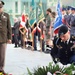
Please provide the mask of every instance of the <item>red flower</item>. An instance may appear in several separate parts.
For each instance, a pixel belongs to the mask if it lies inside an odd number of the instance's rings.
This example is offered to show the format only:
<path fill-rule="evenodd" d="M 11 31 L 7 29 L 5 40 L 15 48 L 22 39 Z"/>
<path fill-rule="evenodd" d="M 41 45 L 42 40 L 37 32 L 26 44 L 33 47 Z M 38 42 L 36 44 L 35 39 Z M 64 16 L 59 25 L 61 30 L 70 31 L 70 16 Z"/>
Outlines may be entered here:
<path fill-rule="evenodd" d="M 67 75 L 69 74 L 65 74 L 63 75 Z"/>

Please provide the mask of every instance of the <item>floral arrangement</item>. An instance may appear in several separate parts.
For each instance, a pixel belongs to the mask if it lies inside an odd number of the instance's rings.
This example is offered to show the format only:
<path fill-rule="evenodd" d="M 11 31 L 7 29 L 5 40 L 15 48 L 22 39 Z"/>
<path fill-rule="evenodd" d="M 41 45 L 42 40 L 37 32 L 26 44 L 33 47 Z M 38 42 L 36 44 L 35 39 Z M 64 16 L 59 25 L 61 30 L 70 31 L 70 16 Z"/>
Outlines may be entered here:
<path fill-rule="evenodd" d="M 59 64 L 54 64 L 54 65 L 51 63 L 50 62 L 48 66 L 39 67 L 36 69 L 34 69 L 33 73 L 31 72 L 30 71 L 27 67 L 28 73 L 28 75 L 75 75 L 75 68 L 74 64 L 67 65 L 63 65 L 61 68 Z"/>

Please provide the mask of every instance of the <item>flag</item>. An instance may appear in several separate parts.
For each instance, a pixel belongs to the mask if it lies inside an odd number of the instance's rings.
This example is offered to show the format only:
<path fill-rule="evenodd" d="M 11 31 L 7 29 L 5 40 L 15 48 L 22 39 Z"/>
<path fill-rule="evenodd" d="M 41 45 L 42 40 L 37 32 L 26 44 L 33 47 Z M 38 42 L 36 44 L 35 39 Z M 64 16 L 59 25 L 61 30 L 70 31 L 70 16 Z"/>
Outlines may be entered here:
<path fill-rule="evenodd" d="M 56 19 L 54 23 L 54 33 L 57 34 L 58 32 L 59 27 L 63 26 L 62 25 L 62 14 L 60 8 L 60 2 L 58 0 L 57 11 L 57 15 Z"/>
<path fill-rule="evenodd" d="M 31 28 L 33 26 L 36 21 L 36 8 L 34 0 L 32 0 L 30 13 L 29 17 L 29 21 Z"/>
<path fill-rule="evenodd" d="M 43 20 L 45 19 L 42 7 L 42 3 L 41 0 L 39 0 L 38 9 L 37 21 L 37 23 L 38 23 Z"/>
<path fill-rule="evenodd" d="M 26 29 L 25 23 L 26 25 L 27 18 L 24 13 L 23 13 L 21 17 L 21 19 L 20 28 L 21 28 L 25 27 L 25 28 L 27 32 L 27 27 Z"/>

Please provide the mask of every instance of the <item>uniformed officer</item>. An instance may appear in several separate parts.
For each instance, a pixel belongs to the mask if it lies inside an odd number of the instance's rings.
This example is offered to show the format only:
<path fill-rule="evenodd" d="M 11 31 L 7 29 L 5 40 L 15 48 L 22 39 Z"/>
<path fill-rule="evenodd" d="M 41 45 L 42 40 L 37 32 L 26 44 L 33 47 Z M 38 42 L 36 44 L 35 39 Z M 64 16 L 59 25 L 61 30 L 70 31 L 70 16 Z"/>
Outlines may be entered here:
<path fill-rule="evenodd" d="M 46 45 L 46 49 L 45 50 L 47 51 L 49 47 L 50 34 L 51 28 L 51 15 L 52 11 L 49 7 L 46 11 L 46 24 L 45 33 L 45 37 Z"/>
<path fill-rule="evenodd" d="M 67 15 L 66 8 L 62 8 L 62 23 L 65 24 L 66 24 Z"/>
<path fill-rule="evenodd" d="M 70 21 L 71 31 L 71 35 L 75 35 L 75 8 L 73 6 L 72 8 L 72 13 Z"/>
<path fill-rule="evenodd" d="M 1 0 L 0 1 L 0 72 L 4 73 L 2 74 L 5 75 L 7 74 L 4 72 L 4 68 L 5 58 L 5 52 L 7 43 L 11 43 L 11 39 L 12 35 L 11 30 L 11 26 L 10 22 L 9 15 L 3 11 L 3 6 L 5 3 Z"/>
<path fill-rule="evenodd" d="M 70 15 L 72 13 L 71 10 L 72 9 L 71 6 L 68 6 L 67 9 L 67 14 Z"/>
<path fill-rule="evenodd" d="M 74 63 L 75 63 L 75 36 L 70 36 L 70 31 L 69 31 L 67 26 L 66 25 L 62 25 L 59 29 L 59 34 L 58 32 L 59 37 L 54 39 L 53 42 L 53 47 L 51 51 L 51 54 L 55 62 L 56 60 L 57 58 L 61 63 L 65 65 L 71 63 L 69 64 Z"/>
<path fill-rule="evenodd" d="M 68 6 L 67 9 L 67 13 L 66 24 L 69 28 L 71 27 L 70 24 L 70 22 L 72 14 L 71 9 L 72 9 L 71 6 Z"/>

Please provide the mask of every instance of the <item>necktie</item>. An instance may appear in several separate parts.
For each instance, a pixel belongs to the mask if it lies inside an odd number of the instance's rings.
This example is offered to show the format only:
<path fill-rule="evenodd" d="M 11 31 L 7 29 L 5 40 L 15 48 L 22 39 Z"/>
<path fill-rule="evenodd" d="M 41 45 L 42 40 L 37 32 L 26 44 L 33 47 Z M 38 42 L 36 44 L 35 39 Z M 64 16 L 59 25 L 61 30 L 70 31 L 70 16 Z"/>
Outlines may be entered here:
<path fill-rule="evenodd" d="M 65 41 L 65 44 L 67 44 L 67 41 Z"/>

